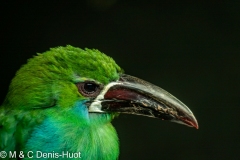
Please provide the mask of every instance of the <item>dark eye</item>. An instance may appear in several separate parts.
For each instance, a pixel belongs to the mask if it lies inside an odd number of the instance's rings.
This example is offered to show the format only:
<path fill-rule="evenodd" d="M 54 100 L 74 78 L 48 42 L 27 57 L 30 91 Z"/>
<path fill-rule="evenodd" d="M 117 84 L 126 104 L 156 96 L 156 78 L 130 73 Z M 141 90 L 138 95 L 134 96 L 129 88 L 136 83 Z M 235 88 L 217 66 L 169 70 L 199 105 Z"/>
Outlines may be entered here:
<path fill-rule="evenodd" d="M 77 85 L 79 93 L 80 93 L 84 96 L 89 97 L 96 97 L 100 92 L 100 86 L 97 84 L 93 82 L 80 82 L 82 83 L 78 83 Z"/>

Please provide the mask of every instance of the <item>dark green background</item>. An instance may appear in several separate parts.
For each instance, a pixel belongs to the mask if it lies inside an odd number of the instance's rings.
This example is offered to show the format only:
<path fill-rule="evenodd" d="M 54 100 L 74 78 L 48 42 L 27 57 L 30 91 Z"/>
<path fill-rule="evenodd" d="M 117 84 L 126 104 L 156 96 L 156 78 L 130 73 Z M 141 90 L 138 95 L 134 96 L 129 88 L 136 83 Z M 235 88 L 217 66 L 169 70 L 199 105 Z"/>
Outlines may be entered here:
<path fill-rule="evenodd" d="M 0 63 L 1 103 L 7 92 L 8 86 L 15 73 L 25 61 L 37 52 L 43 52 L 52 47 L 69 44 L 80 47 L 96 48 L 114 58 L 119 65 L 129 74 L 142 78 L 163 88 L 177 97 L 191 108 L 199 122 L 199 130 L 155 119 L 129 115 L 122 115 L 113 122 L 119 134 L 121 151 L 120 160 L 131 159 L 183 159 L 197 160 L 214 159 L 238 159 L 240 151 L 239 110 L 240 104 L 239 86 L 240 74 L 240 4 L 232 1 L 176 1 L 140 0 L 136 1 L 124 0 L 93 0 L 74 2 L 60 0 L 56 2 L 47 3 L 7 2 L 1 2 L 0 8 L 1 44 Z"/>

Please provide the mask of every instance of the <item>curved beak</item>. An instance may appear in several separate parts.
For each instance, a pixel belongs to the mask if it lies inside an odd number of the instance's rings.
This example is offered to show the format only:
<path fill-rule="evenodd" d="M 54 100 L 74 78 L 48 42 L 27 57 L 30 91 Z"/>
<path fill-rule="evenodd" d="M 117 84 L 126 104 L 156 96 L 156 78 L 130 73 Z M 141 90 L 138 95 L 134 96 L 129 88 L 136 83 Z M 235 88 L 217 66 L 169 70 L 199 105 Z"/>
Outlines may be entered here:
<path fill-rule="evenodd" d="M 115 82 L 112 82 L 105 86 L 101 92 L 89 107 L 89 112 L 115 112 L 122 113 L 139 115 L 162 119 L 163 120 L 167 120 L 178 123 L 186 125 L 198 129 L 198 123 L 196 119 L 191 111 L 188 107 L 175 97 L 163 89 L 143 80 L 126 74 L 122 74 L 119 80 Z"/>

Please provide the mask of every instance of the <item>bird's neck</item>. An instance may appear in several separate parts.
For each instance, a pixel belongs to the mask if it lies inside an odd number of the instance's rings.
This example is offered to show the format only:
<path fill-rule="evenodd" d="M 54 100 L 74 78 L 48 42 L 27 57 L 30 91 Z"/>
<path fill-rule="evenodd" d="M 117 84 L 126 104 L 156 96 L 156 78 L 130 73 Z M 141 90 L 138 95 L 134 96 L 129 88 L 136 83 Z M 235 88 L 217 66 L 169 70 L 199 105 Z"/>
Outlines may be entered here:
<path fill-rule="evenodd" d="M 30 139 L 26 142 L 25 151 L 31 151 L 35 152 L 40 151 L 46 153 L 53 153 L 51 152 L 59 153 L 66 152 L 74 154 L 75 153 L 81 153 L 81 159 L 95 159 L 108 160 L 117 159 L 119 152 L 118 138 L 116 132 L 109 119 L 111 115 L 103 114 L 92 114 L 88 116 L 88 121 L 77 119 L 80 117 L 70 117 L 69 118 L 67 114 L 64 119 L 58 119 L 48 118 L 39 126 L 35 128 Z"/>

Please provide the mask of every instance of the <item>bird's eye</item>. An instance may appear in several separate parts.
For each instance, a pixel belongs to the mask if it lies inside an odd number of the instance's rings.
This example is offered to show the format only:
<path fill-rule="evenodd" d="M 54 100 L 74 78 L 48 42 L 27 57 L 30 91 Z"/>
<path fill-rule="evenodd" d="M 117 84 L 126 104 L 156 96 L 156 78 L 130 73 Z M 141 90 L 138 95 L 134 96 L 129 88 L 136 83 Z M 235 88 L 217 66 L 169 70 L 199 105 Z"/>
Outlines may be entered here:
<path fill-rule="evenodd" d="M 97 84 L 93 82 L 80 82 L 82 83 L 77 83 L 78 90 L 83 96 L 90 97 L 96 97 L 100 92 L 100 86 Z"/>

